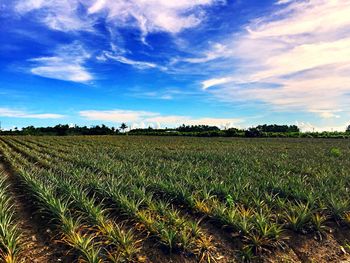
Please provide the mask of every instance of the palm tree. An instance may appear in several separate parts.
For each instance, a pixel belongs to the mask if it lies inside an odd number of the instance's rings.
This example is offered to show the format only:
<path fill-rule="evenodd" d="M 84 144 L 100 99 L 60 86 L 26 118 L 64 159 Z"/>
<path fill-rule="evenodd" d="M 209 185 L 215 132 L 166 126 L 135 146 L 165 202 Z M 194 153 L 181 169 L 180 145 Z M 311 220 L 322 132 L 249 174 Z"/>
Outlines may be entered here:
<path fill-rule="evenodd" d="M 119 128 L 124 132 L 126 128 L 127 130 L 128 126 L 124 123 L 123 122 Z"/>

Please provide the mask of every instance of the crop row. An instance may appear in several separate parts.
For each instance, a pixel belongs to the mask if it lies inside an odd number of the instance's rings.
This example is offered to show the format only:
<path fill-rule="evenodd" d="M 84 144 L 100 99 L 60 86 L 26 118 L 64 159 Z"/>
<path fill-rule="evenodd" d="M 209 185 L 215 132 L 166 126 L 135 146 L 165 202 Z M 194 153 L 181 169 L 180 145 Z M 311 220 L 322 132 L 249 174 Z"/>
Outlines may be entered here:
<path fill-rule="evenodd" d="M 70 209 L 83 213 L 96 233 L 102 234 L 111 246 L 124 249 L 123 257 L 132 258 L 138 253 L 138 246 L 128 248 L 129 240 L 139 240 L 127 228 L 135 225 L 136 229 L 146 231 L 160 244 L 166 247 L 169 251 L 196 255 L 197 259 L 214 258 L 218 256 L 213 241 L 201 227 L 201 222 L 194 219 L 203 216 L 224 227 L 227 231 L 241 238 L 245 252 L 254 254 L 277 247 L 284 247 L 290 230 L 300 234 L 313 233 L 321 240 L 334 222 L 344 225 L 350 225 L 350 203 L 349 198 L 350 178 L 348 168 L 350 164 L 349 159 L 343 156 L 332 156 L 327 148 L 335 142 L 328 141 L 307 146 L 291 141 L 287 144 L 290 150 L 277 140 L 274 145 L 263 141 L 256 144 L 248 140 L 242 141 L 213 140 L 208 146 L 203 146 L 203 141 L 192 137 L 191 143 L 181 139 L 173 142 L 166 138 L 152 139 L 148 142 L 133 138 L 114 139 L 113 137 L 93 138 L 30 138 L 19 138 L 3 139 L 3 147 L 13 154 L 17 154 L 30 169 L 39 169 L 42 177 L 55 187 L 54 191 L 71 199 Z M 126 226 L 117 224 L 112 220 L 110 210 L 106 211 L 105 206 L 127 222 Z M 111 235 L 105 228 L 109 227 L 125 237 L 113 242 Z"/>
<path fill-rule="evenodd" d="M 97 227 L 100 232 L 108 236 L 110 240 L 116 241 L 118 249 L 123 249 L 123 255 L 130 256 L 139 249 L 134 245 L 138 243 L 133 240 L 131 232 L 120 231 L 120 227 L 106 220 L 105 211 L 101 206 L 96 206 L 95 197 L 90 198 L 89 193 L 98 194 L 101 199 L 108 198 L 113 205 L 122 215 L 135 222 L 139 228 L 143 228 L 158 240 L 170 250 L 179 250 L 195 255 L 201 260 L 213 257 L 214 248 L 209 237 L 203 234 L 198 222 L 189 219 L 180 214 L 179 211 L 170 206 L 167 202 L 157 201 L 140 189 L 136 187 L 129 189 L 125 187 L 118 187 L 115 180 L 107 181 L 97 183 L 96 179 L 92 173 L 88 174 L 86 169 L 82 170 L 78 170 L 72 166 L 66 166 L 59 163 L 56 165 L 52 164 L 51 169 L 46 169 L 31 163 L 35 157 L 26 158 L 21 153 L 27 153 L 25 148 L 17 144 L 16 149 L 19 150 L 17 163 L 24 163 L 28 166 L 27 169 L 35 169 L 40 178 L 46 178 L 46 180 L 50 180 L 49 185 L 60 186 L 57 191 L 67 196 L 77 205 L 76 210 L 83 210 L 87 215 L 93 227 Z M 49 161 L 41 161 L 49 166 Z M 12 147 L 7 146 L 10 152 Z M 14 147 L 10 142 L 10 146 Z M 127 260 L 131 260 L 128 256 Z"/>
<path fill-rule="evenodd" d="M 15 209 L 14 205 L 13 200 L 9 193 L 10 192 L 6 174 L 2 170 L 0 173 L 0 251 L 1 251 L 0 255 L 2 262 L 8 263 L 15 262 L 19 262 L 21 250 L 22 241 L 20 232 L 19 227 L 16 221 L 15 214 Z"/>

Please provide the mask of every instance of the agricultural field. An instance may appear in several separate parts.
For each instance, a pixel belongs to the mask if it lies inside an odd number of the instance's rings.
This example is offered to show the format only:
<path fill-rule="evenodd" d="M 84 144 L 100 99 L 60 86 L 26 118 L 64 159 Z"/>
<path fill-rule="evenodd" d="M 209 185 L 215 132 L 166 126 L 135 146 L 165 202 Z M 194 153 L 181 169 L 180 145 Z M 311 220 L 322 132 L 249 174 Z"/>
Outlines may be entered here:
<path fill-rule="evenodd" d="M 2 262 L 221 262 L 350 262 L 350 141 L 339 139 L 289 139 L 201 138 L 122 136 L 25 137 L 3 136 L 0 140 L 1 168 L 0 189 L 0 245 Z"/>

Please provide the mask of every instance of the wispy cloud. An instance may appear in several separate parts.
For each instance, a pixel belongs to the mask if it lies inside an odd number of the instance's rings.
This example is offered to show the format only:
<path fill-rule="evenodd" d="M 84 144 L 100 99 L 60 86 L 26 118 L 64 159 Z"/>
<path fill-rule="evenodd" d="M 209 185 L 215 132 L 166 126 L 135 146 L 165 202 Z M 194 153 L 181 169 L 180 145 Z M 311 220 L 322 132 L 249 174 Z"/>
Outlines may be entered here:
<path fill-rule="evenodd" d="M 160 92 L 154 91 L 134 91 L 129 94 L 129 96 L 135 97 L 137 98 L 150 99 L 171 100 L 174 98 L 174 94 L 171 93 L 166 91 L 165 92 L 161 91 Z"/>
<path fill-rule="evenodd" d="M 88 30 L 92 30 L 97 18 L 104 18 L 107 22 L 111 22 L 116 27 L 135 27 L 139 29 L 143 38 L 147 37 L 147 33 L 160 31 L 172 33 L 177 33 L 185 29 L 197 26 L 205 17 L 203 7 L 224 2 L 223 0 L 198 0 L 194 1 L 182 0 L 178 1 L 158 0 L 92 0 L 88 1 L 78 0 L 19 0 L 16 6 L 16 10 L 21 14 L 31 13 L 35 13 L 38 19 L 52 29 L 64 31 Z"/>
<path fill-rule="evenodd" d="M 269 16 L 259 18 L 251 22 L 242 33 L 236 34 L 222 43 L 222 51 L 220 56 L 216 46 L 204 53 L 203 58 L 187 62 L 207 62 L 209 58 L 222 59 L 224 65 L 231 64 L 235 71 L 229 71 L 225 68 L 226 74 L 214 75 L 210 78 L 202 82 L 202 87 L 221 99 L 228 101 L 246 100 L 251 101 L 261 101 L 271 105 L 274 109 L 283 110 L 295 110 L 313 112 L 323 118 L 334 118 L 340 116 L 333 112 L 349 111 L 350 78 L 349 74 L 350 70 L 350 1 L 331 0 L 285 1 L 277 1 L 282 7 Z M 211 57 L 207 54 L 216 54 Z"/>
<path fill-rule="evenodd" d="M 186 97 L 190 97 L 194 98 L 203 95 L 202 93 L 195 91 L 191 91 L 187 89 L 171 87 L 166 88 L 146 89 L 148 88 L 143 86 L 140 86 L 131 88 L 127 91 L 127 95 L 133 97 L 145 99 L 167 100 L 179 99 Z"/>
<path fill-rule="evenodd" d="M 202 88 L 205 90 L 211 87 L 227 83 L 232 81 L 234 79 L 231 77 L 223 77 L 221 78 L 214 78 L 206 80 L 202 82 Z"/>
<path fill-rule="evenodd" d="M 339 113 L 342 111 L 337 110 L 333 111 L 329 111 L 315 110 L 311 110 L 311 112 L 312 112 L 319 115 L 321 118 L 326 119 L 335 119 L 340 118 L 340 117 Z"/>
<path fill-rule="evenodd" d="M 193 57 L 178 59 L 172 62 L 179 62 L 198 63 L 203 63 L 211 61 L 216 59 L 221 58 L 226 55 L 227 57 L 231 51 L 226 48 L 228 47 L 220 43 L 217 43 L 213 44 L 211 49 L 204 52 L 204 54 L 199 54 L 201 55 L 197 57 Z"/>
<path fill-rule="evenodd" d="M 76 42 L 70 45 L 65 45 L 60 47 L 55 51 L 53 56 L 49 57 L 44 57 L 34 58 L 29 61 L 34 64 L 30 71 L 32 74 L 37 75 L 48 78 L 84 83 L 89 81 L 93 79 L 93 77 L 84 66 L 85 62 L 90 56 L 78 42 Z"/>
<path fill-rule="evenodd" d="M 122 55 L 118 54 L 114 54 L 110 52 L 106 52 L 106 51 L 98 58 L 101 60 L 106 60 L 107 58 L 112 60 L 117 61 L 123 64 L 130 65 L 135 68 L 143 70 L 144 69 L 152 69 L 157 68 L 161 70 L 166 70 L 166 67 L 161 66 L 155 63 L 130 59 Z"/>
<path fill-rule="evenodd" d="M 9 108 L 0 108 L 0 116 L 3 117 L 21 118 L 38 119 L 57 119 L 62 118 L 65 116 L 64 115 L 49 113 L 32 113 L 24 111 L 11 109 Z"/>
<path fill-rule="evenodd" d="M 182 0 L 178 1 L 156 0 L 151 0 L 147 1 L 141 0 L 121 0 L 117 1 L 113 0 L 97 0 L 89 7 L 88 12 L 91 14 L 106 12 L 108 21 L 115 21 L 117 25 L 130 27 L 131 26 L 139 28 L 143 36 L 145 36 L 150 32 L 155 32 L 160 31 L 172 33 L 177 33 L 185 29 L 197 26 L 204 18 L 204 14 L 201 7 L 212 5 L 218 2 L 222 2 L 224 1 L 210 0 L 200 0 L 192 1 Z"/>
<path fill-rule="evenodd" d="M 114 110 L 109 110 L 105 111 L 93 110 L 81 111 L 79 112 L 80 116 L 88 120 L 103 121 L 118 123 L 125 122 L 130 124 L 134 127 L 146 127 L 150 126 L 155 127 L 175 127 L 183 124 L 192 125 L 213 125 L 221 127 L 231 127 L 240 123 L 244 120 L 237 118 L 205 118 L 207 117 L 199 118 L 194 118 L 189 116 L 173 115 L 164 115 L 154 112 L 142 111 L 124 110 L 116 109 Z"/>
<path fill-rule="evenodd" d="M 116 109 L 114 110 L 109 110 L 103 111 L 93 110 L 81 111 L 79 112 L 80 116 L 81 116 L 89 120 L 109 121 L 110 122 L 135 122 L 140 121 L 140 119 L 152 117 L 158 115 L 155 113 L 145 111 L 141 111 L 123 110 Z"/>
<path fill-rule="evenodd" d="M 94 19 L 86 17 L 79 12 L 79 8 L 81 4 L 79 0 L 21 0 L 17 2 L 15 9 L 18 13 L 23 15 L 28 13 L 32 13 L 39 20 L 50 28 L 54 30 L 65 31 L 93 31 Z"/>

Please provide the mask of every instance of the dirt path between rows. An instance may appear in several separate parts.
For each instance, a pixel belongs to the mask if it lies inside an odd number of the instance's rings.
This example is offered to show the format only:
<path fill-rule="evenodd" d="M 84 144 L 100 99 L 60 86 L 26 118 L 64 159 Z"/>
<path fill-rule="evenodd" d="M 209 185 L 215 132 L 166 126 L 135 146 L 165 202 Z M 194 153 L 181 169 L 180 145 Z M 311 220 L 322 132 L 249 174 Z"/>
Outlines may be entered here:
<path fill-rule="evenodd" d="M 4 173 L 9 183 L 10 196 L 12 197 L 16 213 L 16 217 L 22 237 L 22 242 L 21 246 L 23 250 L 20 257 L 23 262 L 49 263 L 54 262 L 73 262 L 72 258 L 66 256 L 66 249 L 60 244 L 53 241 L 54 233 L 41 222 L 39 216 L 34 213 L 30 203 L 28 201 L 25 194 L 18 184 L 18 181 L 13 171 L 1 155 L 0 156 L 0 168 Z"/>

